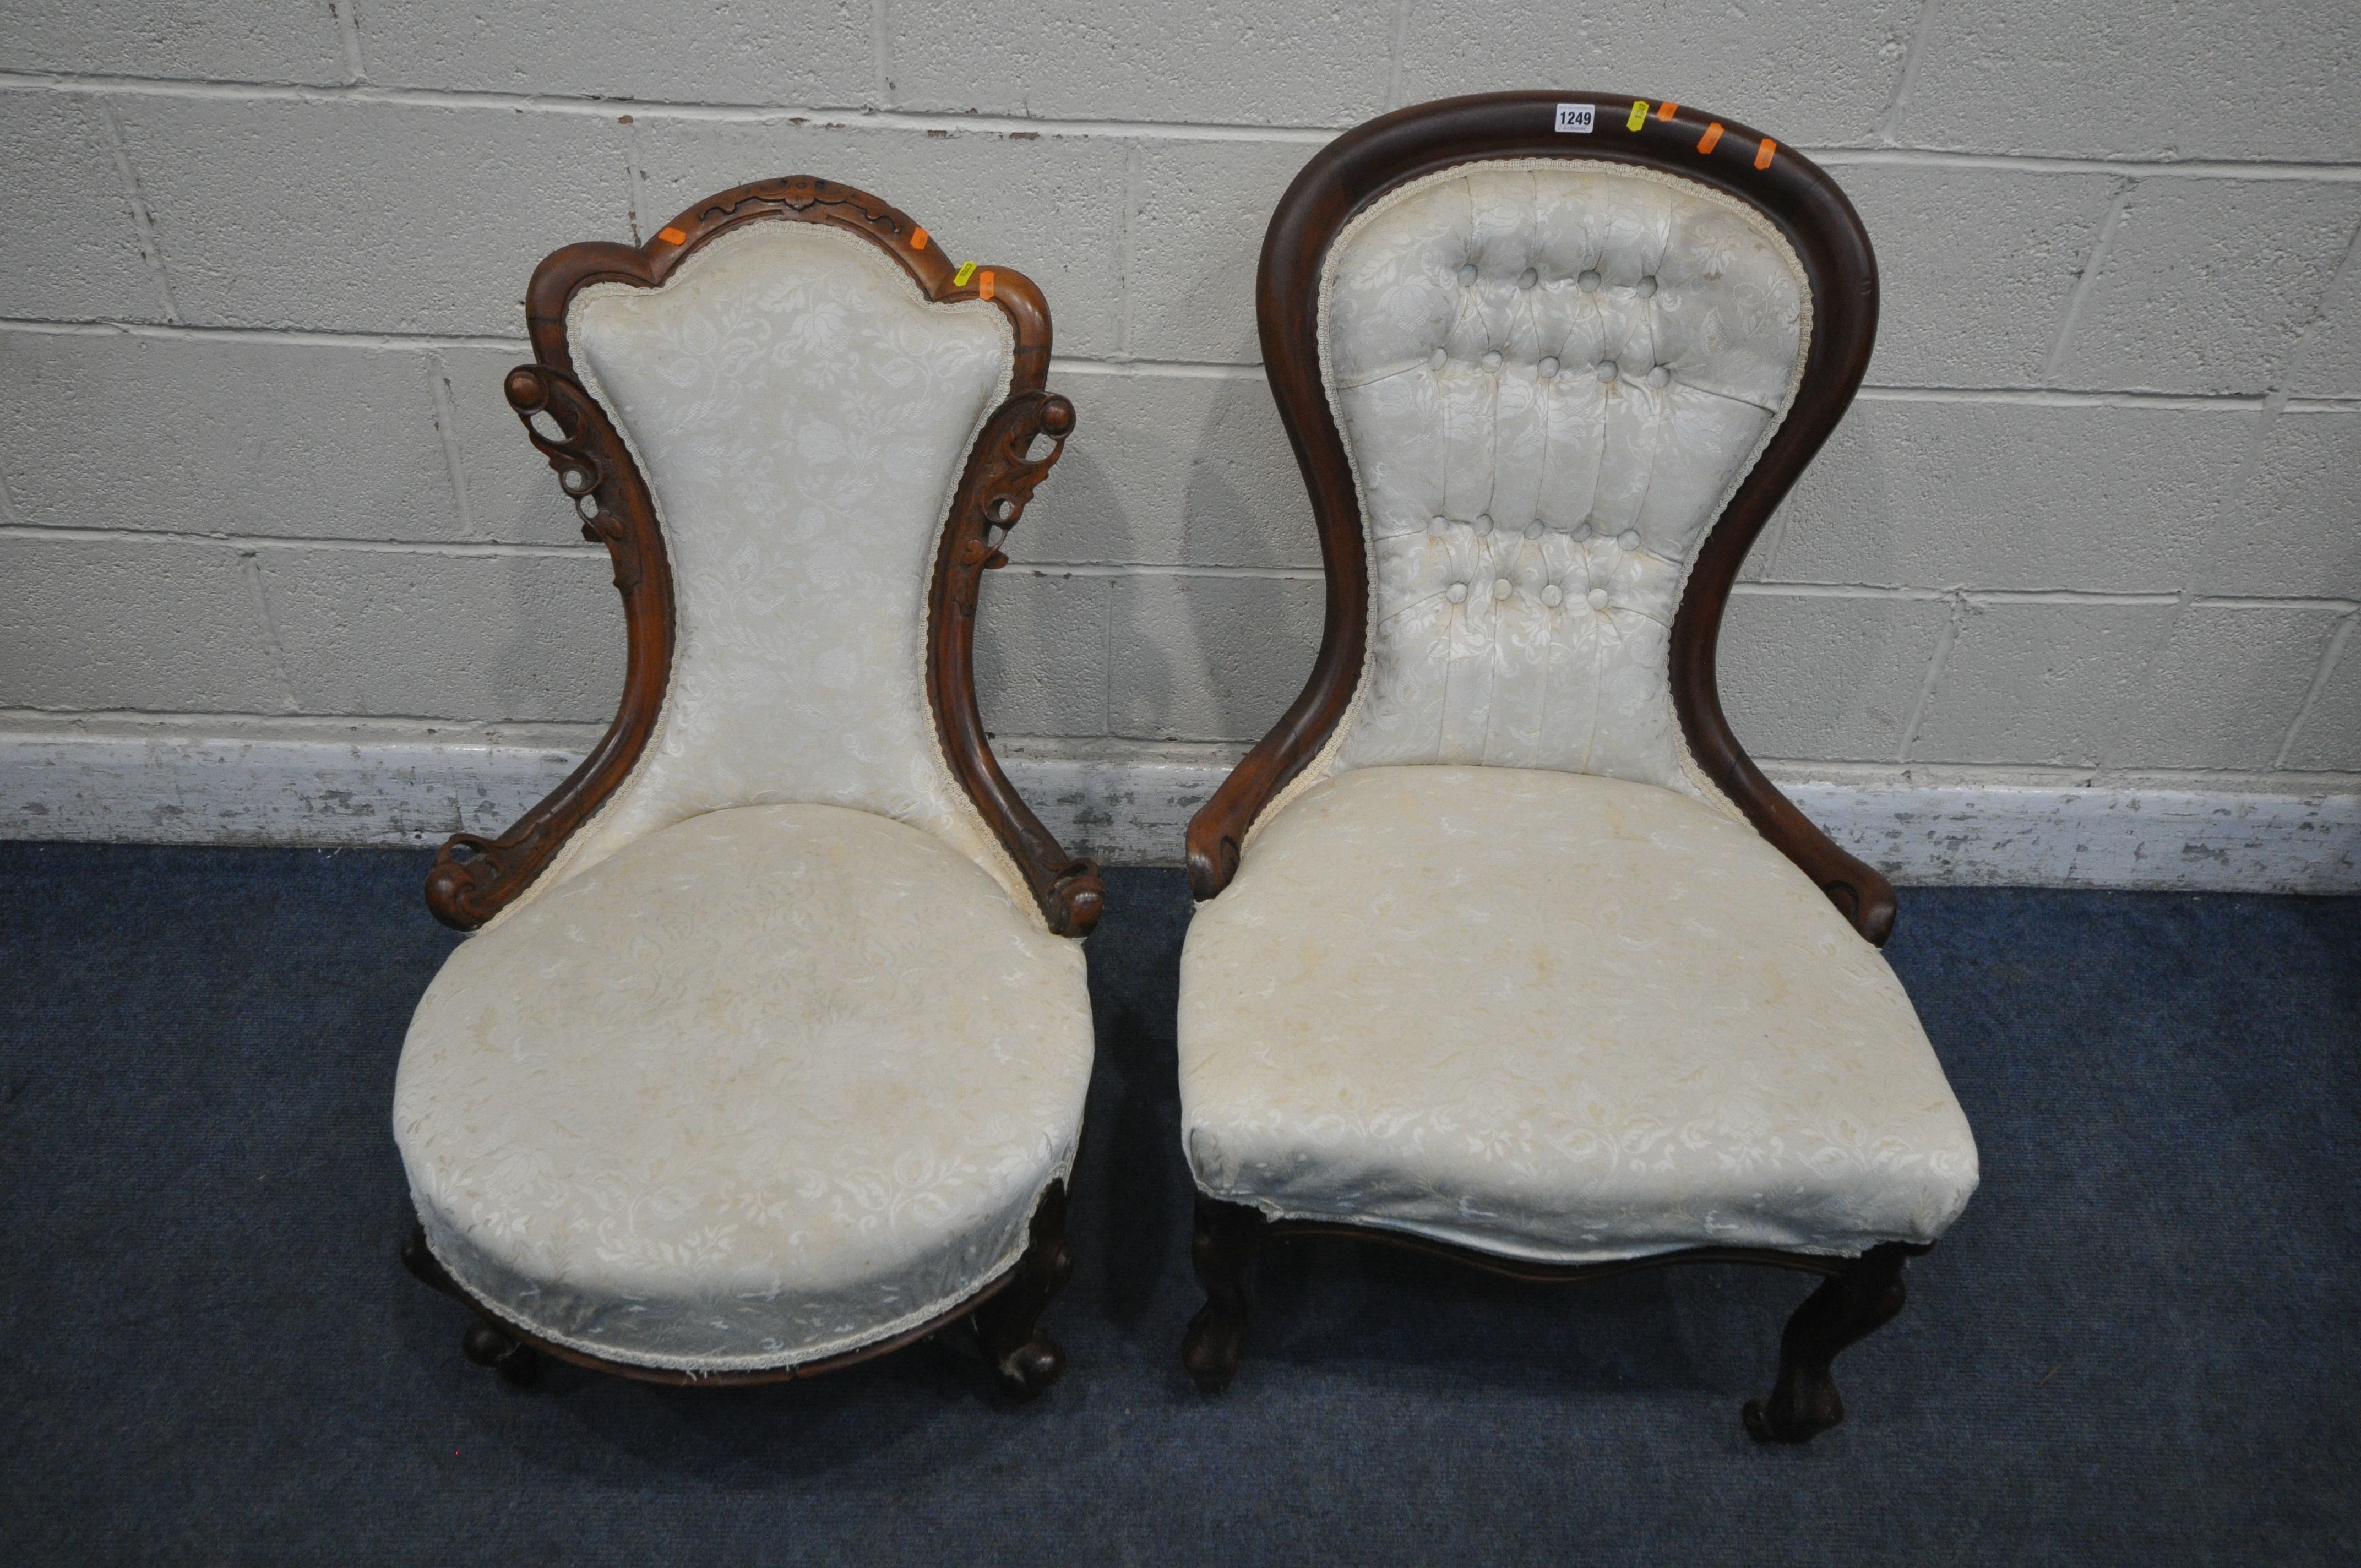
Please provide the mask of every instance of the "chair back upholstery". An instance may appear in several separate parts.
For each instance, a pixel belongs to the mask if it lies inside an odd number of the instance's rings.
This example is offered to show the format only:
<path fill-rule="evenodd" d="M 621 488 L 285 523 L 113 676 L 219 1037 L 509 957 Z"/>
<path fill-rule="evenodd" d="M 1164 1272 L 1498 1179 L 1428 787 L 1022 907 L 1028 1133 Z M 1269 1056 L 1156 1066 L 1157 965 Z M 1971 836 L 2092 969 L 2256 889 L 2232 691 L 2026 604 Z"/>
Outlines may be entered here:
<path fill-rule="evenodd" d="M 1204 899 L 1226 885 L 1257 823 L 1316 781 L 1358 766 L 1486 763 L 1609 775 L 1679 791 L 1749 822 L 1796 862 L 1873 941 L 1891 928 L 1894 898 L 1883 877 L 1828 842 L 1747 759 L 1720 709 L 1714 662 L 1721 615 L 1748 547 L 1851 400 L 1875 337 L 1877 273 L 1865 232 L 1839 190 L 1811 162 L 1734 121 L 1612 93 L 1504 93 L 1416 105 L 1357 127 L 1316 154 L 1281 200 L 1266 237 L 1257 294 L 1265 366 L 1311 493 L 1329 587 L 1323 643 L 1303 693 L 1191 822 L 1187 847 L 1193 891 Z"/>
<path fill-rule="evenodd" d="M 1671 628 L 1696 546 L 1794 400 L 1808 327 L 1809 283 L 1777 228 L 1743 202 L 1667 172 L 1572 159 L 1505 159 L 1466 162 L 1398 187 L 1356 216 L 1330 247 L 1321 279 L 1322 369 L 1356 477 L 1372 573 L 1367 672 L 1345 720 L 1335 764 L 1483 763 L 1599 773 L 1699 794 L 1673 710 L 1669 660 Z"/>
<path fill-rule="evenodd" d="M 929 567 L 972 443 L 1009 389 L 1015 345 L 1008 318 L 984 300 L 935 303 L 878 247 L 832 226 L 767 221 L 730 232 L 689 258 L 657 289 L 598 282 L 575 294 L 566 323 L 579 378 L 631 444 L 662 521 L 674 578 L 675 650 L 663 714 L 638 766 L 569 852 L 562 874 L 588 866 L 648 833 L 707 811 L 754 804 L 818 803 L 861 808 L 923 828 L 986 863 L 996 852 L 943 759 L 924 684 Z"/>
<path fill-rule="evenodd" d="M 473 927 L 660 829 L 705 813 L 752 805 L 818 804 L 864 810 L 922 828 L 974 860 L 1055 930 L 1080 935 L 1099 907 L 1096 867 L 1064 854 L 1007 784 L 983 736 L 972 683 L 973 623 L 983 572 L 1005 562 L 998 548 L 1073 427 L 1071 404 L 1041 389 L 1051 345 L 1049 312 L 1037 288 L 1015 270 L 955 266 L 908 216 L 851 187 L 800 175 L 737 188 L 697 203 L 641 247 L 591 242 L 554 252 L 536 271 L 526 303 L 537 359 L 510 373 L 507 393 L 585 518 L 586 533 L 609 544 L 625 602 L 631 653 L 617 722 L 578 772 L 499 841 L 457 835 L 429 878 L 429 905 L 451 924 Z"/>

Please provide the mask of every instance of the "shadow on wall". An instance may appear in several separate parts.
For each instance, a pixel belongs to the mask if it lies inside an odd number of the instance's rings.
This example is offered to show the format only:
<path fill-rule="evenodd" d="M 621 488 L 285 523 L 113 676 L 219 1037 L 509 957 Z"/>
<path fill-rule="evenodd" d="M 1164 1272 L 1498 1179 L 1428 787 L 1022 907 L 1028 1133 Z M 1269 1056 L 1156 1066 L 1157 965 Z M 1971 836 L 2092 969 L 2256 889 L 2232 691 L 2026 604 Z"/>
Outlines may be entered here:
<path fill-rule="evenodd" d="M 1258 375 L 1224 379 L 1211 400 L 1192 457 L 1183 500 L 1180 556 L 1183 562 L 1237 561 L 1266 563 L 1213 574 L 1135 579 L 1136 613 L 1128 621 L 1118 613 L 1113 679 L 1117 734 L 1138 739 L 1252 743 L 1261 739 L 1302 688 L 1318 652 L 1323 617 L 1324 583 L 1316 533 L 1297 465 L 1277 425 L 1268 387 Z M 1140 639 L 1136 655 L 1122 645 L 1126 632 Z"/>
<path fill-rule="evenodd" d="M 1100 459 L 1088 404 L 1078 395 L 1078 429 L 1009 540 L 1008 549 L 1021 563 L 987 575 L 980 592 L 975 644 L 975 678 L 985 730 L 992 736 L 1101 736 L 1105 730 L 1107 604 L 1113 582 L 1105 574 L 1078 575 L 1059 564 L 1074 560 L 1124 560 L 1135 551 L 1133 521 L 1121 485 Z"/>

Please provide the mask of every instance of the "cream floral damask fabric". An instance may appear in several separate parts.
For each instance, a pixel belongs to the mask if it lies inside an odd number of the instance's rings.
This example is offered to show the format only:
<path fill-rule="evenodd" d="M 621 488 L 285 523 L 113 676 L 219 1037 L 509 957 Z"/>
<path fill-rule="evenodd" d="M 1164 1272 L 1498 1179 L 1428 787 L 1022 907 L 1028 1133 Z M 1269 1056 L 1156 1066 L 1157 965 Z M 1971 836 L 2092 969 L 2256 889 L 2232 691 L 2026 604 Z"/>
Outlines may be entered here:
<path fill-rule="evenodd" d="M 1808 291 L 1793 252 L 1766 219 L 1696 181 L 1613 165 L 1541 159 L 1464 164 L 1393 192 L 1352 224 L 1332 247 L 1322 285 L 1323 347 L 1332 401 L 1357 477 L 1373 575 L 1368 667 L 1334 761 L 1336 769 L 1407 762 L 1477 762 L 1599 773 L 1701 793 L 1686 775 L 1668 685 L 1669 630 L 1697 545 L 1793 400 L 1808 331 Z"/>
<path fill-rule="evenodd" d="M 886 1339 L 950 1309 L 1016 1262 L 1040 1193 L 1071 1167 L 1092 1064 L 1093 1038 L 1081 944 L 1049 935 L 980 868 L 931 836 L 869 812 L 821 806 L 765 806 L 706 814 L 637 839 L 457 948 L 419 1004 L 396 1086 L 395 1132 L 431 1248 L 459 1282 L 504 1317 L 554 1342 L 637 1365 L 715 1372 L 799 1364 Z"/>
<path fill-rule="evenodd" d="M 973 435 L 1009 387 L 1015 343 L 1005 314 L 986 302 L 933 304 L 895 263 L 861 238 L 815 225 L 781 221 L 747 225 L 693 255 L 660 290 L 596 284 L 575 296 L 568 326 L 578 371 L 631 444 L 659 510 L 675 579 L 678 645 L 657 729 L 633 773 L 528 894 L 529 901 L 650 832 L 705 811 L 753 804 L 811 802 L 867 808 L 936 834 L 1021 894 L 1023 883 L 942 761 L 924 686 L 926 600 L 938 542 Z"/>
<path fill-rule="evenodd" d="M 1658 786 L 1555 771 L 1433 765 L 1355 769 L 1315 785 L 1270 820 L 1226 891 L 1197 910 L 1183 952 L 1178 1036 L 1184 1146 L 1203 1190 L 1278 1215 L 1372 1223 L 1520 1257 L 1578 1263 L 1711 1244 L 1852 1255 L 1883 1240 L 1932 1241 L 1957 1217 L 1978 1182 L 1977 1152 L 1967 1124 L 1897 977 L 1802 872 L 1746 825 Z"/>

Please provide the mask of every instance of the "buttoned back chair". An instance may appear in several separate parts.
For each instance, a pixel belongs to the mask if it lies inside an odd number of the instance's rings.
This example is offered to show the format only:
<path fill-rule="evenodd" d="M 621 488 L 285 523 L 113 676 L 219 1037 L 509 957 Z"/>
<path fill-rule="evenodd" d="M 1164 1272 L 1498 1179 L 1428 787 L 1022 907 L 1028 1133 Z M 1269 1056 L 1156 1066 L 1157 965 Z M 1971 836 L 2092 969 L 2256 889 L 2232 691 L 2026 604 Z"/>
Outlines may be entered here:
<path fill-rule="evenodd" d="M 1066 855 L 1012 789 L 984 740 L 971 670 L 981 579 L 1074 424 L 1071 405 L 1044 389 L 1051 323 L 1039 290 L 1015 270 L 954 264 L 911 218 L 859 190 L 802 176 L 745 185 L 697 203 L 642 246 L 575 244 L 542 262 L 526 300 L 534 360 L 510 372 L 504 390 L 615 569 L 630 652 L 618 718 L 579 770 L 500 838 L 453 837 L 426 883 L 432 912 L 473 935 L 454 952 L 419 1003 L 398 1069 L 393 1124 L 420 1221 L 403 1254 L 412 1271 L 474 1310 L 466 1353 L 523 1381 L 546 1355 L 653 1381 L 722 1383 L 804 1377 L 971 1321 L 1001 1381 L 1023 1398 L 1056 1379 L 1064 1359 L 1038 1320 L 1070 1269 L 1062 1217 L 1093 1048 L 1081 944 L 1103 900 L 1096 865 Z"/>
<path fill-rule="evenodd" d="M 1829 1362 L 1902 1306 L 1904 1266 L 1959 1216 L 1979 1177 L 1971 1134 L 1907 996 L 1878 949 L 1896 915 L 1886 880 L 1827 840 L 1749 761 L 1720 709 L 1714 656 L 1725 605 L 1747 549 L 1847 407 L 1869 359 L 1878 313 L 1874 261 L 1862 226 L 1835 183 L 1808 161 L 1747 127 L 1678 105 L 1592 93 L 1496 94 L 1414 106 L 1356 128 L 1312 159 L 1279 203 L 1262 250 L 1257 304 L 1267 373 L 1311 492 L 1327 576 L 1325 633 L 1304 692 L 1191 822 L 1186 848 L 1198 907 L 1183 951 L 1178 1038 L 1185 1149 L 1199 1190 L 1194 1257 L 1207 1297 L 1184 1342 L 1186 1365 L 1208 1391 L 1229 1383 L 1246 1342 L 1250 1261 L 1269 1238 L 1316 1234 L 1391 1240 L 1526 1279 L 1575 1279 L 1675 1262 L 1771 1264 L 1823 1278 L 1787 1326 L 1774 1389 L 1743 1411 L 1758 1437 L 1800 1442 L 1842 1419 Z"/>

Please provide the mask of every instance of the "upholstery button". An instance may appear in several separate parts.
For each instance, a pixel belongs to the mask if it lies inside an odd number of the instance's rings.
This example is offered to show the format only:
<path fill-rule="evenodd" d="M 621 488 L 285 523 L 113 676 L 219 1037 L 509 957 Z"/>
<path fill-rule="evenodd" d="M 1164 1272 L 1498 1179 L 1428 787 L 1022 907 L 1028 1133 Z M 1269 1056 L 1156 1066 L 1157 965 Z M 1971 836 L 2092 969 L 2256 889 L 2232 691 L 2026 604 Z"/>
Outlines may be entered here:
<path fill-rule="evenodd" d="M 1587 292 L 1595 292 L 1601 285 L 1601 274 L 1596 269 L 1587 269 L 1578 276 L 1577 282 L 1580 289 Z"/>
<path fill-rule="evenodd" d="M 1597 378 L 1603 382 L 1613 381 L 1618 374 L 1618 366 L 1614 360 L 1609 359 L 1598 362 L 1596 370 Z"/>
<path fill-rule="evenodd" d="M 1639 280 L 1636 291 L 1642 298 L 1653 297 L 1658 291 L 1657 280 L 1651 275 Z"/>
<path fill-rule="evenodd" d="M 1467 585 L 1464 583 L 1452 583 L 1448 588 L 1445 596 L 1451 603 L 1461 603 L 1466 599 L 1468 592 Z"/>
<path fill-rule="evenodd" d="M 1471 285 L 1477 278 L 1477 269 L 1472 262 L 1462 265 L 1457 270 L 1457 280 L 1463 287 Z"/>
<path fill-rule="evenodd" d="M 1660 366 L 1651 369 L 1646 378 L 1648 385 L 1654 388 L 1662 388 L 1667 385 L 1669 380 L 1669 372 L 1664 367 Z"/>
<path fill-rule="evenodd" d="M 1487 370 L 1497 370 L 1502 362 L 1502 356 L 1497 351 L 1488 352 L 1483 356 L 1482 363 Z"/>
<path fill-rule="evenodd" d="M 1525 531 L 1525 537 L 1531 540 L 1538 540 L 1543 537 L 1545 531 L 1543 523 L 1537 520 L 1529 524 Z"/>
<path fill-rule="evenodd" d="M 1640 543 L 1640 536 L 1635 530 L 1626 530 L 1618 536 L 1618 543 L 1626 551 L 1637 549 Z"/>
<path fill-rule="evenodd" d="M 1577 543 L 1590 540 L 1594 532 L 1589 523 L 1586 522 L 1576 526 L 1572 532 L 1572 536 Z"/>
<path fill-rule="evenodd" d="M 1431 368 L 1441 368 L 1446 361 L 1446 350 L 1438 346 L 1432 351 L 1427 360 Z"/>
<path fill-rule="evenodd" d="M 1490 534 L 1494 525 L 1491 517 L 1488 514 L 1481 514 L 1474 521 L 1473 528 L 1476 534 L 1480 537 Z"/>
<path fill-rule="evenodd" d="M 1529 290 L 1536 286 L 1538 280 L 1538 274 L 1536 269 L 1529 268 L 1518 279 L 1519 288 Z"/>
<path fill-rule="evenodd" d="M 1513 586 L 1510 580 L 1504 577 L 1497 579 L 1493 587 L 1493 598 L 1497 600 L 1504 600 L 1512 595 Z"/>
<path fill-rule="evenodd" d="M 1562 589 L 1556 584 L 1551 584 L 1543 587 L 1540 597 L 1544 605 L 1554 608 L 1559 606 L 1563 601 L 1564 597 Z"/>
<path fill-rule="evenodd" d="M 1540 361 L 1537 368 L 1539 376 L 1544 378 L 1554 378 L 1559 370 L 1559 361 L 1554 356 L 1546 356 Z"/>
<path fill-rule="evenodd" d="M 1432 536 L 1442 536 L 1448 529 L 1448 520 L 1442 516 L 1436 516 L 1431 520 L 1427 532 Z"/>
<path fill-rule="evenodd" d="M 1587 601 L 1593 609 L 1602 609 L 1606 606 L 1609 597 L 1607 590 L 1599 587 L 1594 587 L 1587 594 Z"/>

